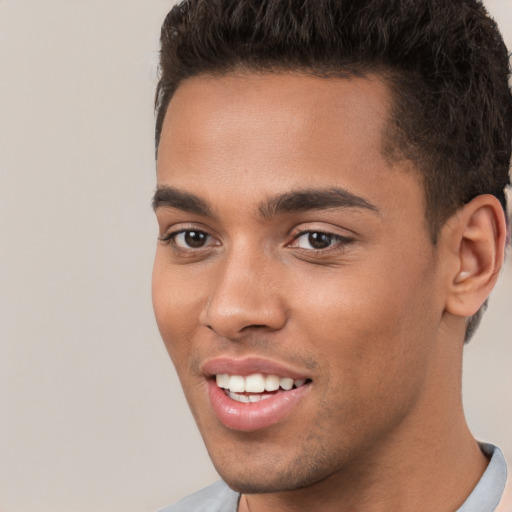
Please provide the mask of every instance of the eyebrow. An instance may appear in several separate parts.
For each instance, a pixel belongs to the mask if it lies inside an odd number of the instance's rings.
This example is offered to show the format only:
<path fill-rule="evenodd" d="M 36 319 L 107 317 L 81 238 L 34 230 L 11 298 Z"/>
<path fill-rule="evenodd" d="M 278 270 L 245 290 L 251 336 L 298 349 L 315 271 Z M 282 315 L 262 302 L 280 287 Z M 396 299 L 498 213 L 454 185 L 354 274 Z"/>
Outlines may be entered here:
<path fill-rule="evenodd" d="M 195 195 L 190 193 L 178 190 L 178 189 L 166 186 L 162 186 L 157 188 L 153 197 L 152 204 L 153 209 L 155 210 L 160 207 L 171 207 L 194 214 L 205 216 L 213 217 L 213 213 L 207 202 Z"/>
<path fill-rule="evenodd" d="M 280 214 L 287 213 L 302 212 L 310 210 L 323 210 L 339 208 L 350 208 L 365 209 L 378 214 L 379 211 L 377 207 L 364 198 L 356 195 L 344 189 L 334 187 L 326 189 L 307 189 L 289 192 L 269 199 L 259 206 L 259 210 L 262 217 L 267 218 L 273 217 Z"/>
<path fill-rule="evenodd" d="M 281 214 L 307 211 L 312 210 L 325 210 L 339 208 L 348 208 L 365 209 L 379 214 L 378 208 L 367 200 L 344 189 L 334 187 L 325 189 L 303 189 L 278 195 L 263 202 L 258 208 L 260 215 L 264 218 L 271 218 Z M 214 216 L 213 211 L 206 201 L 195 195 L 169 186 L 162 186 L 157 188 L 152 201 L 152 205 L 154 210 L 160 207 L 171 207 L 194 214 L 210 217 Z"/>

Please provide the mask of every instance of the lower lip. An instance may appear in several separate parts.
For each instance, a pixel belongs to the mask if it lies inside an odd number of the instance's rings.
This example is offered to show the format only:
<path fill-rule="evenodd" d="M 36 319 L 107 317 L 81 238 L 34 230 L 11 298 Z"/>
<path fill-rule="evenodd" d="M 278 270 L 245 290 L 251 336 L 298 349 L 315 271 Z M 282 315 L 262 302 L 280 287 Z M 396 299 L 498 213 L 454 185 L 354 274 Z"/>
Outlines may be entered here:
<path fill-rule="evenodd" d="M 307 392 L 311 388 L 309 384 L 287 391 L 280 391 L 269 398 L 251 403 L 243 403 L 232 399 L 226 395 L 225 391 L 217 386 L 214 380 L 208 380 L 208 386 L 209 398 L 214 412 L 221 423 L 228 428 L 234 430 L 250 432 L 267 428 L 279 422 L 288 416 Z"/>

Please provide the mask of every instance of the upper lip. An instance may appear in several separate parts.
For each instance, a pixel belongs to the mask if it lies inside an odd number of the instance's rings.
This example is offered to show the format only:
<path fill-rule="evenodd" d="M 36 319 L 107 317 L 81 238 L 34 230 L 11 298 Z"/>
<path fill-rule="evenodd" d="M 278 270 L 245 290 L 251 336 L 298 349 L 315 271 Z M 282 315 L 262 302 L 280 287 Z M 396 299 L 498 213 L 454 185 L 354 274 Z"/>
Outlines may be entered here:
<path fill-rule="evenodd" d="M 207 361 L 201 366 L 202 373 L 208 378 L 218 374 L 224 374 L 246 376 L 256 373 L 260 373 L 282 377 L 288 377 L 297 380 L 310 378 L 305 372 L 295 369 L 285 364 L 267 359 L 255 357 L 236 358 L 226 357 L 218 357 Z"/>

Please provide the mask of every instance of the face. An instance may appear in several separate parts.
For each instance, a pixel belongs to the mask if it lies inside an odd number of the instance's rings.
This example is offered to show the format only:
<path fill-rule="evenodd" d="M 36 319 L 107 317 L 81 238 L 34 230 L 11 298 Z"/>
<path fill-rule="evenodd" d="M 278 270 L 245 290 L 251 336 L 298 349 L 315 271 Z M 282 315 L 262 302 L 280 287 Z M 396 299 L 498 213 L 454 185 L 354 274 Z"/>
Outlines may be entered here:
<path fill-rule="evenodd" d="M 434 393 L 443 383 L 437 370 L 437 331 L 443 310 L 440 272 L 425 222 L 423 192 L 417 175 L 403 164 L 392 164 L 382 155 L 390 98 L 388 88 L 379 78 L 327 79 L 291 74 L 245 75 L 191 78 L 180 85 L 169 106 L 162 133 L 158 161 L 158 189 L 154 200 L 160 233 L 153 275 L 153 301 L 159 329 L 179 376 L 189 404 L 215 466 L 229 485 L 244 492 L 274 492 L 307 486 L 354 471 L 418 431 L 435 409 Z"/>

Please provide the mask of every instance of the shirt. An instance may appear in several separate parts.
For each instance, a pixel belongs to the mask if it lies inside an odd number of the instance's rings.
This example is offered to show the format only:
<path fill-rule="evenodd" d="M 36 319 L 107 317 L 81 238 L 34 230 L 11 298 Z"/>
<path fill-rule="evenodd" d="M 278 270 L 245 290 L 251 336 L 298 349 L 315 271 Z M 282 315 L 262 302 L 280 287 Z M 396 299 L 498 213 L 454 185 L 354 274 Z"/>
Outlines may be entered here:
<path fill-rule="evenodd" d="M 500 449 L 490 444 L 480 444 L 483 453 L 490 458 L 489 464 L 478 483 L 466 500 L 456 512 L 512 512 L 511 502 L 505 497 L 504 493 L 507 476 L 506 462 Z M 237 512 L 240 494 L 230 489 L 222 480 L 183 499 L 177 503 L 164 508 L 159 512 Z"/>

